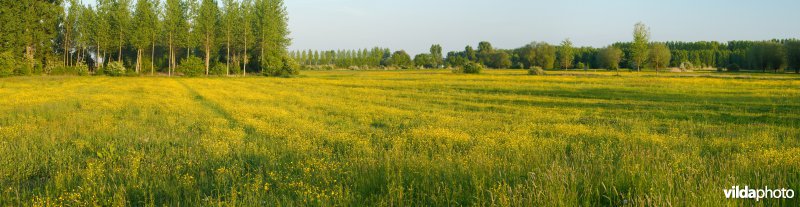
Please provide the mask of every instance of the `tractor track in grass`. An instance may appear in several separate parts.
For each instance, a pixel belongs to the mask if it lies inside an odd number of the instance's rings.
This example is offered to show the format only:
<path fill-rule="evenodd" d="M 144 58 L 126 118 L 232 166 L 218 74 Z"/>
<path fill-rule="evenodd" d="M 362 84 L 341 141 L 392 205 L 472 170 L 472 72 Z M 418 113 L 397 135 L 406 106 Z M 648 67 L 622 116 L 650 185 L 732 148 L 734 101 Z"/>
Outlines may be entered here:
<path fill-rule="evenodd" d="M 252 126 L 242 123 L 237 120 L 227 111 L 221 106 L 215 102 L 206 98 L 196 90 L 181 80 L 175 80 L 181 84 L 192 97 L 194 101 L 198 103 L 206 108 L 210 109 L 213 113 L 218 115 L 222 117 L 228 121 L 229 128 L 234 129 L 242 129 L 245 134 L 245 138 L 252 138 L 256 136 L 255 130 Z"/>

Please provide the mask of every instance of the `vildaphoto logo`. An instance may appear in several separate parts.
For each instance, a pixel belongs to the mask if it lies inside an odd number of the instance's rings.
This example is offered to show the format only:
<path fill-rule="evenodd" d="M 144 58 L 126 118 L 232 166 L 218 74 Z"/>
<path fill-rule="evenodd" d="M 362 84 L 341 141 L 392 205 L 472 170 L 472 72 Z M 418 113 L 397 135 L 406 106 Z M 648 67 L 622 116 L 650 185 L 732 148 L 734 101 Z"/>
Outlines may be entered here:
<path fill-rule="evenodd" d="M 744 186 L 744 188 L 740 188 L 739 186 L 733 186 L 729 189 L 724 189 L 724 193 L 727 198 L 744 199 L 754 199 L 758 201 L 762 199 L 790 199 L 794 198 L 795 194 L 793 190 L 784 188 L 778 189 L 770 189 L 769 187 L 765 187 L 762 189 L 750 189 L 749 186 Z"/>

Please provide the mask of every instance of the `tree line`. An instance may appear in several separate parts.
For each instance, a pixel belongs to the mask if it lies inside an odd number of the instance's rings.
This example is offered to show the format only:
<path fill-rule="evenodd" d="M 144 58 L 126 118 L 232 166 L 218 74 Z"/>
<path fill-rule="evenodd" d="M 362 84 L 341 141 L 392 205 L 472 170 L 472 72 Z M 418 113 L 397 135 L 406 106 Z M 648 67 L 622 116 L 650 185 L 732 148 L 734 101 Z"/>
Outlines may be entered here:
<path fill-rule="evenodd" d="M 466 46 L 463 51 L 452 51 L 443 56 L 441 45 L 432 45 L 429 53 L 417 54 L 413 58 L 403 50 L 393 51 L 378 47 L 370 49 L 317 51 L 286 51 L 289 44 L 286 9 L 282 0 L 222 0 L 222 6 L 215 0 L 97 0 L 93 7 L 74 0 L 22 0 L 0 2 L 0 56 L 0 76 L 38 74 L 90 74 L 133 75 L 162 73 L 168 75 L 244 75 L 255 73 L 276 76 L 296 74 L 299 67 L 307 69 L 436 68 L 459 68 L 473 62 L 490 68 L 506 68 L 525 69 L 536 68 L 551 69 L 628 68 L 638 70 L 645 68 L 663 69 L 669 67 L 690 68 L 723 68 L 733 72 L 742 69 L 773 71 L 792 69 L 800 73 L 800 41 L 793 39 L 758 41 L 651 42 L 649 28 L 640 22 L 634 25 L 633 42 L 618 42 L 602 48 L 576 47 L 568 38 L 556 45 L 543 42 L 534 42 L 515 49 L 496 49 L 487 41 L 478 43 L 477 48 Z"/>
<path fill-rule="evenodd" d="M 644 68 L 651 68 L 657 71 L 670 67 L 686 69 L 705 68 L 725 69 L 729 71 L 738 71 L 744 69 L 765 71 L 769 70 L 776 71 L 791 69 L 800 74 L 800 40 L 792 39 L 757 41 L 734 41 L 724 42 L 710 41 L 688 42 L 650 42 L 650 32 L 648 27 L 642 23 L 637 23 L 634 27 L 632 42 L 618 42 L 602 48 L 586 47 L 575 47 L 570 39 L 566 39 L 556 46 L 545 42 L 534 42 L 515 49 L 495 49 L 490 42 L 479 42 L 477 48 L 467 45 L 463 51 L 450 51 L 442 58 L 441 46 L 433 45 L 429 53 L 418 54 L 413 59 L 403 50 L 391 53 L 389 49 L 381 48 L 354 50 L 322 51 L 294 51 L 290 55 L 308 69 L 329 69 L 340 68 L 359 69 L 382 68 L 460 68 L 470 63 L 476 63 L 491 68 L 529 69 L 533 68 L 552 69 L 580 69 L 601 68 L 614 70 L 622 68 L 637 70 Z"/>
<path fill-rule="evenodd" d="M 97 0 L 94 6 L 85 5 L 75 0 L 22 0 L 0 2 L 0 59 L 3 66 L 0 76 L 12 75 L 105 72 L 110 72 L 121 67 L 121 73 L 131 75 L 163 73 L 171 76 L 176 74 L 209 75 L 244 75 L 255 73 L 276 76 L 296 73 L 296 64 L 286 50 L 290 43 L 286 9 L 283 0 L 222 0 L 221 5 L 215 0 Z"/>
<path fill-rule="evenodd" d="M 393 52 L 388 48 L 383 48 L 377 47 L 370 49 L 346 50 L 335 50 L 323 51 L 313 50 L 293 51 L 289 55 L 306 69 L 316 70 L 323 69 L 334 69 L 338 68 L 351 69 L 365 69 L 388 68 L 410 69 L 415 67 L 432 68 L 440 68 L 445 66 L 444 59 L 442 55 L 442 47 L 439 45 L 432 45 L 430 49 L 430 53 L 418 54 L 413 58 L 405 51 L 401 50 Z"/>

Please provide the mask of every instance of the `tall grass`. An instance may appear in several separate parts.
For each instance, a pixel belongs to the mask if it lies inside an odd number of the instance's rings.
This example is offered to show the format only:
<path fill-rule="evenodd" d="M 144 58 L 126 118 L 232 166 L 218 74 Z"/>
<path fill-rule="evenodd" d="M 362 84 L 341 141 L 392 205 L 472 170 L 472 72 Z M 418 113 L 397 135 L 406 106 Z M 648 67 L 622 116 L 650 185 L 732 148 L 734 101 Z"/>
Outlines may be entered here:
<path fill-rule="evenodd" d="M 282 79 L 248 78 L 193 78 L 21 77 L 0 79 L 0 124 L 0 205 L 136 206 L 145 205 L 193 206 L 218 205 L 251 206 L 298 205 L 325 206 L 457 206 L 466 205 L 489 206 L 717 206 L 722 205 L 797 206 L 797 198 L 755 201 L 724 199 L 723 190 L 733 185 L 800 189 L 800 80 L 793 77 L 699 77 L 632 75 L 611 76 L 601 72 L 578 75 L 525 76 L 525 71 L 489 71 L 481 75 L 461 75 L 443 71 L 368 72 L 330 71 L 305 73 L 303 77 Z"/>

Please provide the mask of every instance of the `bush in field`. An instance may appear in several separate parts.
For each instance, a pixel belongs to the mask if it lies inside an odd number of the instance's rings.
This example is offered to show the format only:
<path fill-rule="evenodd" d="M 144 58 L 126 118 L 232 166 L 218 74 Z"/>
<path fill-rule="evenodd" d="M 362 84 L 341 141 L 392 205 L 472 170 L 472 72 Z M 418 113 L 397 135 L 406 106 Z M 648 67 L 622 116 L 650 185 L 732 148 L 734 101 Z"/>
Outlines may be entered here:
<path fill-rule="evenodd" d="M 60 61 L 55 60 L 53 61 L 47 61 L 46 64 L 43 64 L 42 69 L 42 74 L 49 75 L 57 75 L 61 74 L 64 69 L 60 68 L 63 67 L 64 63 Z"/>
<path fill-rule="evenodd" d="M 89 69 L 88 65 L 85 64 L 81 62 L 80 62 L 75 66 L 73 67 L 74 69 L 77 73 L 77 75 L 81 76 L 85 76 L 89 74 Z"/>
<path fill-rule="evenodd" d="M 209 74 L 212 75 L 223 76 L 227 75 L 226 72 L 226 66 L 222 64 L 216 64 L 215 66 L 210 69 Z"/>
<path fill-rule="evenodd" d="M 536 76 L 544 75 L 546 74 L 544 70 L 540 67 L 538 66 L 536 66 L 528 70 L 528 74 L 531 75 L 538 75 Z"/>
<path fill-rule="evenodd" d="M 123 64 L 123 63 L 119 61 L 114 61 L 116 62 L 109 62 L 106 67 L 105 67 L 103 72 L 107 75 L 112 76 L 122 76 L 126 75 L 126 69 Z"/>
<path fill-rule="evenodd" d="M 1 53 L 0 54 L 0 77 L 5 77 L 9 76 L 14 75 L 16 67 L 18 67 L 19 64 L 14 55 L 9 51 Z"/>
<path fill-rule="evenodd" d="M 47 74 L 50 75 L 75 75 L 72 70 L 72 69 L 66 66 L 64 66 L 59 63 L 59 65 L 50 64 L 49 67 L 46 67 Z"/>
<path fill-rule="evenodd" d="M 683 62 L 682 64 L 681 62 L 680 69 L 685 70 L 689 70 L 694 69 L 694 67 L 692 63 L 690 62 Z"/>
<path fill-rule="evenodd" d="M 47 67 L 47 74 L 50 75 L 71 75 L 84 76 L 89 74 L 89 69 L 87 65 L 80 63 L 76 64 L 78 65 L 72 66 L 66 66 L 60 65 Z"/>
<path fill-rule="evenodd" d="M 302 69 L 307 70 L 332 70 L 336 69 L 334 65 L 324 64 L 326 65 L 306 65 L 302 66 Z"/>
<path fill-rule="evenodd" d="M 198 76 L 204 73 L 205 69 L 205 66 L 203 60 L 197 57 L 192 56 L 188 58 L 187 58 L 182 61 L 180 65 L 177 69 L 177 73 L 178 72 L 182 73 L 185 76 L 194 77 Z"/>
<path fill-rule="evenodd" d="M 105 67 L 103 65 L 98 64 L 98 66 L 97 64 L 94 72 L 94 75 L 105 75 Z"/>
<path fill-rule="evenodd" d="M 34 70 L 29 64 L 21 63 L 23 62 L 18 62 L 19 64 L 16 71 L 15 72 L 16 75 L 29 75 L 33 74 L 33 70 Z"/>
<path fill-rule="evenodd" d="M 235 64 L 231 64 L 229 70 L 230 75 L 234 76 L 237 75 L 241 75 L 242 71 L 242 68 L 238 65 Z"/>
<path fill-rule="evenodd" d="M 576 65 L 577 69 L 588 69 L 584 63 L 582 62 L 580 62 Z"/>
<path fill-rule="evenodd" d="M 264 75 L 268 76 L 277 77 L 285 77 L 299 74 L 299 70 L 298 69 L 300 68 L 299 64 L 292 59 L 292 58 L 285 57 L 281 58 L 281 63 L 282 63 L 280 67 L 269 67 L 265 65 L 263 66 L 264 68 Z"/>
<path fill-rule="evenodd" d="M 484 68 L 484 66 L 483 65 L 478 63 L 471 62 L 466 64 L 463 67 L 453 70 L 454 73 L 477 74 L 479 74 Z"/>

